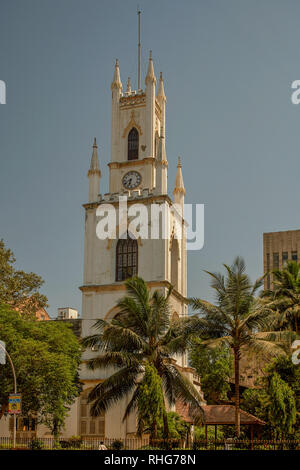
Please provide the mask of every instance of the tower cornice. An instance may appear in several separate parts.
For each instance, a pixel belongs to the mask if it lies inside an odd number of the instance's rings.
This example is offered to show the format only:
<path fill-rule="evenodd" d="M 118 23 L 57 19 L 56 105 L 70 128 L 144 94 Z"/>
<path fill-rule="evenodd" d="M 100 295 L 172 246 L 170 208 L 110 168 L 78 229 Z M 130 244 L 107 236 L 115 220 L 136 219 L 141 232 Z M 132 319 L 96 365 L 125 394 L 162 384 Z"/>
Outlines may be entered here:
<path fill-rule="evenodd" d="M 83 285 L 78 288 L 83 292 L 101 292 L 122 291 L 126 291 L 126 288 L 124 282 L 118 282 L 120 283 L 106 284 Z M 170 282 L 166 280 L 161 281 L 145 281 L 149 288 L 154 287 L 163 287 L 168 289 L 172 286 Z M 171 296 L 172 295 L 182 302 L 188 304 L 190 301 L 177 290 L 173 288 Z"/>
<path fill-rule="evenodd" d="M 107 165 L 110 167 L 108 168 L 116 169 L 130 167 L 135 166 L 139 166 L 142 164 L 154 164 L 156 159 L 153 157 L 145 157 L 145 158 L 137 160 L 132 160 L 120 162 L 109 162 Z"/>

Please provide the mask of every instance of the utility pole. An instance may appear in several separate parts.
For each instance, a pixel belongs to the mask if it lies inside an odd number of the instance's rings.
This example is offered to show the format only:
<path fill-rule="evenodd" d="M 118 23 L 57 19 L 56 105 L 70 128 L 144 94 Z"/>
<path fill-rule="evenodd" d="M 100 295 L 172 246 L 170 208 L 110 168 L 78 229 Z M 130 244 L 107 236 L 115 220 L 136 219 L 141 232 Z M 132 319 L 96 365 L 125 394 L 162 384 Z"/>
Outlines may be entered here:
<path fill-rule="evenodd" d="M 11 366 L 12 371 L 13 375 L 14 385 L 14 393 L 17 394 L 17 384 L 15 370 L 12 360 L 9 354 L 6 349 L 2 344 L 0 341 L 0 346 L 1 348 L 5 353 L 8 359 Z M 13 447 L 15 450 L 16 446 L 16 414 L 14 414 L 13 417 Z"/>

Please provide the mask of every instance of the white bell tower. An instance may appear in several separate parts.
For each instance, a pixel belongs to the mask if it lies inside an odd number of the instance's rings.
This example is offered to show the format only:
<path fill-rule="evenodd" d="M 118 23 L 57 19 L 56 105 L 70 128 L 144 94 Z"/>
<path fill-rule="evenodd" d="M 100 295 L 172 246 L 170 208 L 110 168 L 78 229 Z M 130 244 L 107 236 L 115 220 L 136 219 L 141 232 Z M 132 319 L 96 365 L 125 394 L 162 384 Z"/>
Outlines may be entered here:
<path fill-rule="evenodd" d="M 83 205 L 85 212 L 85 235 L 83 284 L 80 288 L 82 292 L 82 337 L 95 334 L 94 324 L 98 318 L 111 319 L 117 313 L 116 304 L 125 293 L 124 279 L 136 275 L 143 277 L 152 291 L 158 289 L 166 293 L 170 285 L 175 286 L 170 299 L 173 317 L 183 317 L 187 315 L 187 259 L 185 234 L 180 240 L 176 238 L 174 207 L 174 201 L 183 207 L 185 191 L 183 182 L 181 163 L 178 163 L 176 181 L 173 201 L 168 194 L 167 183 L 168 164 L 165 147 L 166 133 L 166 99 L 162 74 L 160 74 L 157 93 L 152 53 L 150 52 L 148 67 L 145 79 L 145 89 L 132 90 L 130 78 L 124 93 L 121 80 L 118 59 L 115 64 L 112 85 L 111 156 L 109 165 L 109 193 L 103 195 L 99 194 L 101 158 L 99 165 L 96 140 L 94 142 L 90 168 L 88 173 L 89 181 L 89 201 Z M 124 233 L 119 233 L 119 196 L 127 196 L 128 210 L 134 204 L 143 205 L 151 215 L 151 206 L 165 207 L 168 217 L 162 222 L 168 230 L 169 237 L 151 238 L 150 229 L 147 237 L 138 236 L 123 241 Z M 136 431 L 136 419 L 133 415 L 123 422 L 123 416 L 126 405 L 124 400 L 107 411 L 97 429 L 98 437 L 114 438 L 127 437 Z M 117 214 L 117 237 L 102 240 L 97 237 L 96 230 L 99 218 L 96 211 L 107 203 L 115 207 Z M 85 351 L 81 371 L 81 379 L 84 384 L 84 394 L 94 385 L 107 377 L 107 371 L 90 371 L 85 364 L 85 360 L 94 356 L 97 352 Z M 174 359 L 193 383 L 194 371 L 187 365 L 187 357 L 183 355 Z M 87 418 L 81 415 L 79 406 L 78 417 L 79 428 L 77 434 L 82 435 L 81 428 L 89 436 Z"/>

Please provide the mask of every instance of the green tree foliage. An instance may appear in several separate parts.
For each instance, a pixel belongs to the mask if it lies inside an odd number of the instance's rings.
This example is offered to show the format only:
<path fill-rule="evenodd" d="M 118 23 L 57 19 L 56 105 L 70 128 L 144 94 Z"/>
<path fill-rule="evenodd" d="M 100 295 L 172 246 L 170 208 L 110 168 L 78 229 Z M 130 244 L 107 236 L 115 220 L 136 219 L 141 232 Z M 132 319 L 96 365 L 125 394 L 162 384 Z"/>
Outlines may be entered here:
<path fill-rule="evenodd" d="M 138 433 L 141 434 L 150 428 L 153 438 L 158 421 L 163 416 L 164 410 L 164 400 L 162 390 L 162 380 L 157 371 L 152 365 L 146 363 L 144 375 L 140 387 L 137 410 L 138 408 Z"/>
<path fill-rule="evenodd" d="M 201 378 L 201 388 L 208 404 L 212 404 L 217 403 L 221 400 L 227 399 L 227 393 L 230 389 L 229 380 L 232 375 L 233 369 L 233 359 L 229 349 L 226 345 L 222 345 L 213 349 L 208 348 L 199 340 L 195 340 L 193 343 L 190 354 L 191 365 L 196 369 Z"/>
<path fill-rule="evenodd" d="M 296 421 L 296 405 L 295 396 L 292 390 L 287 383 L 282 380 L 277 372 L 274 372 L 269 378 L 269 382 L 267 392 L 269 398 L 268 417 L 271 425 L 274 427 L 276 434 L 282 433 L 286 434 L 290 434 Z"/>
<path fill-rule="evenodd" d="M 262 293 L 262 297 L 268 302 L 270 307 L 277 313 L 277 323 L 276 327 L 279 329 L 284 329 L 289 328 L 297 333 L 299 332 L 300 312 L 300 265 L 295 261 L 289 261 L 286 266 L 286 267 L 281 270 L 277 269 L 273 271 L 273 290 L 267 290 Z"/>
<path fill-rule="evenodd" d="M 268 438 L 285 436 L 283 437 L 289 438 L 295 437 L 295 433 L 299 432 L 300 391 L 300 368 L 292 363 L 290 357 L 284 356 L 280 356 L 272 361 L 270 365 L 265 370 L 265 376 L 260 379 L 260 388 L 255 390 L 247 389 L 244 393 L 242 399 L 242 408 L 263 420 L 267 423 L 263 430 L 264 437 Z"/>
<path fill-rule="evenodd" d="M 70 326 L 62 322 L 51 321 L 39 322 L 24 317 L 4 305 L 0 305 L 0 339 L 6 343 L 6 348 L 12 359 L 15 367 L 17 378 L 18 392 L 22 394 L 22 414 L 26 417 L 34 416 L 41 422 L 48 426 L 56 434 L 63 424 L 70 406 L 78 395 L 80 391 L 77 369 L 80 363 L 81 351 L 79 343 Z M 13 379 L 9 363 L 0 366 L 0 400 L 2 411 L 6 409 L 8 394 L 13 392 Z"/>
<path fill-rule="evenodd" d="M 274 312 L 265 305 L 262 300 L 255 297 L 256 292 L 262 286 L 263 278 L 259 279 L 252 284 L 246 272 L 245 264 L 243 258 L 237 257 L 231 266 L 225 265 L 226 275 L 219 273 L 208 273 L 212 278 L 211 286 L 215 291 L 217 300 L 215 304 L 196 298 L 191 300 L 192 307 L 200 313 L 198 321 L 194 320 L 194 331 L 199 333 L 205 346 L 212 348 L 225 344 L 231 348 L 234 358 L 235 394 L 235 413 L 236 435 L 240 436 L 240 394 L 239 390 L 240 380 L 240 359 L 244 351 L 248 350 L 268 356 L 283 354 L 282 344 L 286 336 L 283 332 L 270 332 L 270 319 L 274 316 Z"/>
<path fill-rule="evenodd" d="M 0 303 L 8 304 L 13 308 L 21 309 L 23 313 L 33 314 L 38 310 L 47 305 L 47 298 L 38 292 L 44 282 L 41 277 L 33 273 L 27 273 L 21 270 L 16 270 L 14 267 L 15 259 L 12 251 L 6 248 L 3 240 L 0 240 Z"/>
<path fill-rule="evenodd" d="M 192 383 L 182 374 L 181 369 L 173 359 L 175 354 L 184 354 L 188 348 L 188 340 L 194 333 L 193 324 L 189 318 L 172 321 L 169 300 L 172 289 L 168 290 L 167 295 L 160 291 L 150 292 L 145 281 L 137 276 L 125 282 L 127 295 L 117 303 L 119 313 L 110 321 L 98 320 L 94 327 L 98 330 L 96 334 L 83 339 L 83 346 L 91 348 L 96 347 L 100 353 L 88 361 L 88 367 L 93 370 L 98 368 L 103 369 L 114 368 L 115 372 L 101 383 L 95 386 L 89 395 L 89 399 L 92 403 L 91 412 L 95 417 L 106 410 L 130 393 L 132 397 L 125 411 L 124 420 L 132 411 L 137 409 L 141 387 L 145 371 L 145 367 L 148 363 L 155 368 L 161 380 L 165 399 L 171 407 L 179 400 L 184 401 L 190 408 L 196 419 L 201 420 L 203 415 L 201 407 L 202 397 Z M 166 412 L 164 412 L 164 438 L 169 434 Z"/>
<path fill-rule="evenodd" d="M 167 412 L 167 416 L 169 431 L 169 438 L 174 439 L 185 439 L 189 430 L 189 424 L 184 421 L 179 415 L 178 413 L 174 412 Z M 161 417 L 158 422 L 158 437 L 163 439 L 164 435 L 164 425 L 163 420 Z"/>

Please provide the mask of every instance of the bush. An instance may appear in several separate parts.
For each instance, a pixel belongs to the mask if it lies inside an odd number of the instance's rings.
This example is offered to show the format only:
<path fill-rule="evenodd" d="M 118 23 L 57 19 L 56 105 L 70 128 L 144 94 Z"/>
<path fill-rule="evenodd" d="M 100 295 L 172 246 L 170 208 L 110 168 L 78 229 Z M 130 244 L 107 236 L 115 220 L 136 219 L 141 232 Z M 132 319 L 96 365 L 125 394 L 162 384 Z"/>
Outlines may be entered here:
<path fill-rule="evenodd" d="M 77 449 L 81 448 L 83 441 L 81 437 L 79 436 L 72 436 L 69 440 L 70 447 Z"/>
<path fill-rule="evenodd" d="M 180 439 L 154 439 L 156 440 L 152 440 L 150 444 L 152 447 L 157 448 L 164 450 L 169 450 L 176 449 L 180 448 Z"/>
<path fill-rule="evenodd" d="M 32 450 L 42 450 L 43 448 L 43 442 L 40 440 L 36 438 L 34 438 L 34 440 L 33 438 L 29 444 L 29 449 Z"/>
<path fill-rule="evenodd" d="M 123 442 L 120 440 L 115 440 L 111 445 L 111 449 L 117 451 L 122 450 L 124 446 Z"/>

